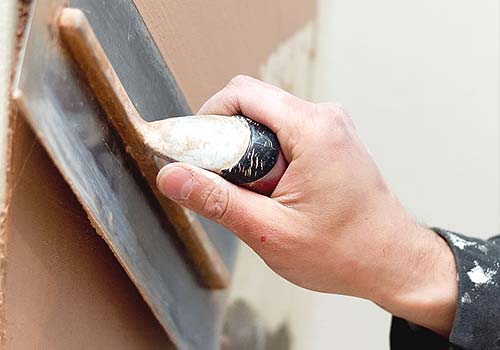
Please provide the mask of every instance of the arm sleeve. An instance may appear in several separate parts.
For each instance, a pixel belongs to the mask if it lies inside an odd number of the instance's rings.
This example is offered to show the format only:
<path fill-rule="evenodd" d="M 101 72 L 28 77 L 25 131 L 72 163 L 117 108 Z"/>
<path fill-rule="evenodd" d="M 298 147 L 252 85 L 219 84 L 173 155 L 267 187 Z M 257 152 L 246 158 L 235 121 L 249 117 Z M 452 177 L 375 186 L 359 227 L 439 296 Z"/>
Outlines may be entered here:
<path fill-rule="evenodd" d="M 457 268 L 458 294 L 457 309 L 451 333 L 448 339 L 442 338 L 429 330 L 412 324 L 404 320 L 394 317 L 391 328 L 391 350 L 405 349 L 468 350 L 491 350 L 500 349 L 500 235 L 486 241 L 473 238 L 437 228 L 432 229 L 447 241 L 454 255 Z"/>

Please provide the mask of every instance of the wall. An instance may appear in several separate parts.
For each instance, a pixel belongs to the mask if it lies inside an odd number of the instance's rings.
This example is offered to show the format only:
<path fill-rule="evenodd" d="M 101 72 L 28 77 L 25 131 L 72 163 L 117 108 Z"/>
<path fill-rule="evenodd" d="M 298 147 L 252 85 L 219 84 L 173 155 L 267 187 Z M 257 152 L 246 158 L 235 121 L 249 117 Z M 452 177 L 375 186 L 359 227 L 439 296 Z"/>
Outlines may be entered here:
<path fill-rule="evenodd" d="M 195 111 L 211 95 L 221 88 L 236 74 L 247 74 L 255 76 L 259 74 L 259 67 L 276 48 L 279 42 L 285 40 L 312 19 L 315 15 L 315 2 L 300 0 L 277 0 L 270 2 L 266 0 L 243 1 L 223 0 L 209 2 L 196 0 L 134 0 L 135 3 L 166 62 L 184 93 L 189 104 Z"/>
<path fill-rule="evenodd" d="M 319 0 L 319 35 L 314 98 L 319 101 L 338 101 L 347 108 L 389 183 L 405 204 L 421 222 L 440 226 L 485 238 L 499 231 L 499 181 L 499 95 L 499 4 L 498 0 L 470 1 L 463 0 L 415 1 L 380 0 L 375 2 L 355 0 Z M 308 322 L 313 329 L 310 333 L 310 345 L 295 348 L 322 349 L 388 349 L 389 317 L 374 306 L 355 299 L 317 295 L 315 299 L 314 313 Z"/>
<path fill-rule="evenodd" d="M 0 50 L 0 169 L 6 169 L 7 146 L 8 100 L 8 94 L 10 82 L 12 59 L 12 53 L 14 48 L 14 44 L 16 20 L 16 0 L 5 0 L 0 2 L 0 32 L 0 42 L 2 45 L 2 50 Z M 6 235 L 3 229 L 5 224 L 6 210 L 6 185 L 7 171 L 0 171 L 0 330 L 0 347 L 4 342 L 5 312 L 4 306 L 5 300 L 3 291 L 5 284 L 5 268 L 6 256 L 5 248 Z"/>
<path fill-rule="evenodd" d="M 0 43 L 2 43 L 2 49 L 0 52 L 0 129 L 3 135 L 0 135 L 0 164 L 4 167 L 6 152 L 6 144 L 7 140 L 5 132 L 7 130 L 8 92 L 11 74 L 10 75 L 12 60 L 12 53 L 14 49 L 14 44 L 16 20 L 16 0 L 4 0 L 0 2 L 0 12 L 2 15 L 0 18 Z M 3 202 L 5 191 L 5 178 L 6 172 L 0 172 L 0 202 Z"/>

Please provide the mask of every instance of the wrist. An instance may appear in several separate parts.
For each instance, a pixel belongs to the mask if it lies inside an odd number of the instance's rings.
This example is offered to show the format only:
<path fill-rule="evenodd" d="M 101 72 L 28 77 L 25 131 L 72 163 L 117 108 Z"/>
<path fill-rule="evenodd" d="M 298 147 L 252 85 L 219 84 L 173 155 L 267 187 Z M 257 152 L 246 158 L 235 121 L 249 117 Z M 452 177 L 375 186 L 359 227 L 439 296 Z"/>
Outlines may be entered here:
<path fill-rule="evenodd" d="M 372 300 L 386 310 L 394 315 L 416 324 L 432 330 L 440 335 L 449 336 L 455 315 L 458 290 L 457 273 L 453 253 L 445 241 L 431 230 L 411 223 L 404 234 L 405 240 L 397 247 L 399 258 L 391 263 L 400 263 L 387 269 L 382 274 L 388 274 L 382 280 L 388 281 L 378 291 Z"/>

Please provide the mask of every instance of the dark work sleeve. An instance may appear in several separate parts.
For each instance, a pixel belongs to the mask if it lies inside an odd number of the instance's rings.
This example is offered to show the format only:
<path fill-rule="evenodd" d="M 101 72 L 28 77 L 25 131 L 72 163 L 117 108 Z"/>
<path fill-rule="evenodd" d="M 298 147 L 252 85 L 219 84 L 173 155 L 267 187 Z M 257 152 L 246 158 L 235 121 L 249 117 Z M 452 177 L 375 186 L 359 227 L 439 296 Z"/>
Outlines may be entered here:
<path fill-rule="evenodd" d="M 432 350 L 491 350 L 500 349 L 500 235 L 487 241 L 472 238 L 445 230 L 434 228 L 433 230 L 447 241 L 454 255 L 457 268 L 458 291 L 457 310 L 451 333 L 448 339 L 443 338 L 427 329 L 415 325 L 394 316 L 391 328 L 391 350 L 421 349 Z"/>

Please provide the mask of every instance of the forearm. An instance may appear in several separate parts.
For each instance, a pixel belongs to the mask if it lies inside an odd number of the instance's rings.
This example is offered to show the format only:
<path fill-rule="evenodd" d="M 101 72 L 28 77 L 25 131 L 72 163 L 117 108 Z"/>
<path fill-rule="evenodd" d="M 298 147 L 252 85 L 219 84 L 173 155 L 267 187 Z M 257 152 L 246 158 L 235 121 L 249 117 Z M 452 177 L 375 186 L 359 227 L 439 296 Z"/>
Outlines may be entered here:
<path fill-rule="evenodd" d="M 384 197 L 382 206 L 371 205 L 367 199 L 365 211 L 371 214 L 345 226 L 354 228 L 345 235 L 345 247 L 350 248 L 349 255 L 356 255 L 350 266 L 344 267 L 346 274 L 356 274 L 358 278 L 352 279 L 350 284 L 345 283 L 353 289 L 339 292 L 371 300 L 392 314 L 445 336 L 449 334 L 453 323 L 456 307 L 458 285 L 454 256 L 446 241 L 433 231 L 418 224 L 389 189 L 381 189 L 376 198 Z"/>

